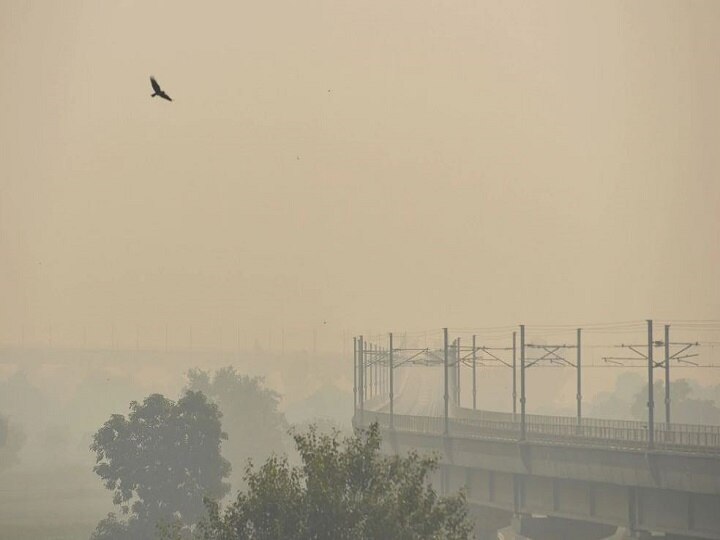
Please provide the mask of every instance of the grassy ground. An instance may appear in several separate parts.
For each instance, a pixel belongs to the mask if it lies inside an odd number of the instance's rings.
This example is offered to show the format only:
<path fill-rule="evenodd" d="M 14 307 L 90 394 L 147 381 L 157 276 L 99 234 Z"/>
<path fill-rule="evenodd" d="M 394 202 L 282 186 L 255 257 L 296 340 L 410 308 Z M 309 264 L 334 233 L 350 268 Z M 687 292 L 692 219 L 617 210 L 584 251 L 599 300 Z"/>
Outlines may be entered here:
<path fill-rule="evenodd" d="M 44 470 L 10 470 L 0 474 L 0 540 L 75 540 L 88 538 L 99 520 L 112 510 L 111 493 L 103 488 L 97 477 L 88 467 L 81 465 L 71 465 Z"/>

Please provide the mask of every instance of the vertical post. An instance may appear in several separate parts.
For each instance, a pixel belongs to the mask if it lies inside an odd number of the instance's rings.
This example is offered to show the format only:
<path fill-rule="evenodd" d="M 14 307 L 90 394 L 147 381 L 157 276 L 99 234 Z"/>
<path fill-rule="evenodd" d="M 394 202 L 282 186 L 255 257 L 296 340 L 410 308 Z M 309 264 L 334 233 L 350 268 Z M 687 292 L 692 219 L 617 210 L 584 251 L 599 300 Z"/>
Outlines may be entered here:
<path fill-rule="evenodd" d="M 476 362 L 477 358 L 476 351 L 476 335 L 472 335 L 472 350 L 473 348 L 472 357 L 472 367 L 473 387 L 472 391 L 473 399 L 473 409 L 476 410 Z"/>
<path fill-rule="evenodd" d="M 389 351 L 386 347 L 385 352 L 386 350 L 386 360 L 387 358 L 386 368 L 384 373 L 385 385 L 384 384 L 385 390 L 385 395 L 389 397 L 389 363 Z"/>
<path fill-rule="evenodd" d="M 671 420 L 671 404 L 670 381 L 670 325 L 665 325 L 664 328 L 665 333 L 664 337 L 665 361 L 664 359 L 665 377 L 665 418 L 668 431 L 669 431 Z"/>
<path fill-rule="evenodd" d="M 384 384 L 383 382 L 384 395 L 387 396 L 389 395 L 389 359 L 388 352 L 387 348 L 384 348 L 384 359 L 386 359 L 385 368 L 383 371 L 383 378 Z"/>
<path fill-rule="evenodd" d="M 515 330 L 512 335 L 512 403 L 513 421 L 517 420 L 516 419 L 517 409 L 517 381 L 516 358 L 516 334 Z"/>
<path fill-rule="evenodd" d="M 376 370 L 377 378 L 377 394 L 382 395 L 383 393 L 383 376 L 382 361 L 384 356 L 384 350 L 381 346 L 377 346 Z"/>
<path fill-rule="evenodd" d="M 376 395 L 382 395 L 382 386 L 383 382 L 382 377 L 382 368 L 383 348 L 378 345 L 376 348 Z"/>
<path fill-rule="evenodd" d="M 386 365 L 385 362 L 386 354 L 386 350 L 383 346 L 382 351 L 382 355 L 383 363 L 381 366 L 381 392 L 383 396 L 387 395 L 387 370 L 382 368 Z"/>
<path fill-rule="evenodd" d="M 456 406 L 460 408 L 460 385 L 461 363 L 461 341 L 459 336 L 456 341 Z"/>
<path fill-rule="evenodd" d="M 373 396 L 374 397 L 378 395 L 378 391 L 380 387 L 379 367 L 380 357 L 380 345 L 375 345 L 373 348 L 373 382 L 375 383 Z"/>
<path fill-rule="evenodd" d="M 444 340 L 444 436 L 449 434 L 449 398 L 448 391 L 449 393 L 448 374 L 449 348 L 448 338 L 448 328 L 443 328 Z"/>
<path fill-rule="evenodd" d="M 363 379 L 364 400 L 367 400 L 369 396 L 368 388 L 370 384 L 370 374 L 367 360 L 366 359 L 366 352 L 368 345 L 364 341 L 362 351 L 363 360 L 364 380 Z"/>
<path fill-rule="evenodd" d="M 651 449 L 654 447 L 654 404 L 653 381 L 653 371 L 654 367 L 653 352 L 653 320 L 647 320 L 648 344 L 648 351 L 647 355 L 648 367 L 648 400 L 647 404 L 648 408 L 648 448 Z"/>
<path fill-rule="evenodd" d="M 390 410 L 390 429 L 394 429 L 394 370 L 393 359 L 394 361 L 393 352 L 393 335 L 391 332 L 389 335 L 389 388 Z"/>
<path fill-rule="evenodd" d="M 382 349 L 379 345 L 375 345 L 375 396 L 379 395 L 381 391 L 381 374 L 380 363 L 382 355 Z"/>
<path fill-rule="evenodd" d="M 357 337 L 353 337 L 353 416 L 354 418 L 357 408 L 357 359 L 358 355 L 357 344 Z"/>
<path fill-rule="evenodd" d="M 381 374 L 380 363 L 382 352 L 380 345 L 375 345 L 375 359 L 374 368 L 375 372 L 374 376 L 375 386 L 375 396 L 379 396 L 381 389 Z"/>
<path fill-rule="evenodd" d="M 520 396 L 521 418 L 521 425 L 520 440 L 524 441 L 526 438 L 526 406 L 525 383 L 525 325 L 520 325 Z"/>
<path fill-rule="evenodd" d="M 359 397 L 360 419 L 360 423 L 361 427 L 364 427 L 364 411 L 365 389 L 365 371 L 364 348 L 364 340 L 362 334 L 358 339 L 358 365 L 359 369 L 358 373 L 359 385 Z"/>
<path fill-rule="evenodd" d="M 374 370 L 375 364 L 375 353 L 374 355 L 375 345 L 370 344 L 368 348 L 370 353 L 369 362 L 369 399 L 372 399 L 374 396 L 374 390 L 375 374 Z"/>
<path fill-rule="evenodd" d="M 374 373 L 373 377 L 374 383 L 374 396 L 378 396 L 380 385 L 380 378 L 379 363 L 381 355 L 381 350 L 379 345 L 374 345 Z"/>
<path fill-rule="evenodd" d="M 582 423 L 582 368 L 581 337 L 581 329 L 577 328 L 577 334 L 576 351 L 577 355 L 576 360 L 577 382 L 577 426 L 580 427 Z"/>
<path fill-rule="evenodd" d="M 375 395 L 376 383 L 376 346 L 371 344 L 369 347 L 370 353 L 370 396 L 371 400 Z"/>

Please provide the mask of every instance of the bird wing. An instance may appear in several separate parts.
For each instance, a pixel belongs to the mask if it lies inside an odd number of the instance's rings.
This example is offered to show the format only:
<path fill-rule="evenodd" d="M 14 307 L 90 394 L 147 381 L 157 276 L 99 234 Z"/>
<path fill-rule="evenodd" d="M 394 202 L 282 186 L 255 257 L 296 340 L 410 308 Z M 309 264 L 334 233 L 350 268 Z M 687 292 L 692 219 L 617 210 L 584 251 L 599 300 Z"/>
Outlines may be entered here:
<path fill-rule="evenodd" d="M 158 92 L 158 96 L 169 101 L 172 101 L 172 99 L 162 90 Z"/>
<path fill-rule="evenodd" d="M 150 79 L 153 90 L 157 93 L 160 94 L 162 93 L 160 86 L 154 77 L 151 76 Z"/>

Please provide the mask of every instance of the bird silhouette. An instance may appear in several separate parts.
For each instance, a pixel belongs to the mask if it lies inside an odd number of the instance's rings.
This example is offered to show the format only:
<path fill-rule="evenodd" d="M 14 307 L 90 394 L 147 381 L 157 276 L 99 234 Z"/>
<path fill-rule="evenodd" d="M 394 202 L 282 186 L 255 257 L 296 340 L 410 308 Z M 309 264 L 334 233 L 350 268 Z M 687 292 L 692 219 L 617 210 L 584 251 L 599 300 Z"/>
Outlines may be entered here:
<path fill-rule="evenodd" d="M 169 101 L 173 101 L 161 88 L 159 84 L 154 77 L 151 76 L 150 79 L 152 87 L 155 92 L 150 96 L 153 97 L 158 96 Z"/>

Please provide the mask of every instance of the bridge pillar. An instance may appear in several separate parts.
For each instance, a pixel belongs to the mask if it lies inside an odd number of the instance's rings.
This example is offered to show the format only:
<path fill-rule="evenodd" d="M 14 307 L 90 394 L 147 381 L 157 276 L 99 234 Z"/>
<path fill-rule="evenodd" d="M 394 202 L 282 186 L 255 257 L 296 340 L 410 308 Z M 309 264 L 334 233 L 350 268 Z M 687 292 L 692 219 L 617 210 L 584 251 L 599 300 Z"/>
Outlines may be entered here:
<path fill-rule="evenodd" d="M 639 537 L 613 536 L 616 531 L 615 526 L 551 517 L 536 517 L 524 514 L 513 516 L 510 526 L 498 530 L 498 540 L 576 540 L 581 538 L 584 540 L 627 539 Z"/>

